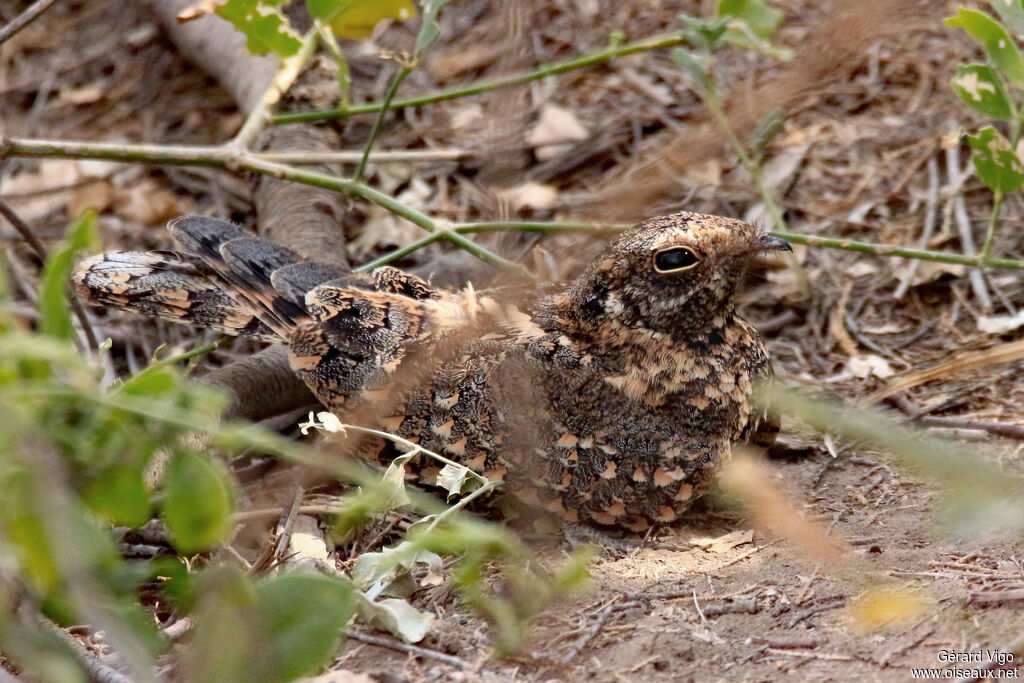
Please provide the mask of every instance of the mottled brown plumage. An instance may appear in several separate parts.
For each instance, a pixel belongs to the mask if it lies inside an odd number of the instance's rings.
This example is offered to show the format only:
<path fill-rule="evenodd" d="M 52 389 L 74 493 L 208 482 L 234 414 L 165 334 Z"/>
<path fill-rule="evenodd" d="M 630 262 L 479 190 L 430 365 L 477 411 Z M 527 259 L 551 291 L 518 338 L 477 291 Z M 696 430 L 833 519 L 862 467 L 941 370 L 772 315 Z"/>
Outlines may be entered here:
<path fill-rule="evenodd" d="M 291 345 L 291 366 L 324 404 L 343 419 L 353 414 L 506 483 L 505 491 L 518 503 L 565 518 L 644 531 L 650 524 L 671 522 L 701 493 L 735 441 L 750 439 L 759 425 L 772 426 L 752 405 L 753 385 L 772 376 L 768 357 L 755 329 L 735 314 L 733 294 L 751 255 L 789 247 L 785 242 L 736 220 L 687 212 L 648 220 L 619 236 L 573 281 L 521 309 L 491 293 L 437 291 L 418 278 L 386 267 L 368 275 L 304 260 L 229 223 L 199 216 L 172 220 L 170 230 L 196 262 L 149 254 L 108 254 L 85 261 L 74 276 L 78 288 L 97 301 L 239 333 L 277 337 Z M 432 462 L 424 460 L 419 474 L 432 475 Z"/>

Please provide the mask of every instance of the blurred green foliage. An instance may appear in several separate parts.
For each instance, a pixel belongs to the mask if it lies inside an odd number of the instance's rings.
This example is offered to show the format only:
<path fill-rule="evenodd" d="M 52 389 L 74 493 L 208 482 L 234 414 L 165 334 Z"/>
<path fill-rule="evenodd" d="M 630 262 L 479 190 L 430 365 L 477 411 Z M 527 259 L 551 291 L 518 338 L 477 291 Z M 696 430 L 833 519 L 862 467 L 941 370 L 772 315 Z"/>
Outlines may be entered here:
<path fill-rule="evenodd" d="M 517 645 L 530 617 L 585 579 L 585 556 L 574 557 L 565 570 L 542 572 L 514 534 L 489 523 L 453 515 L 432 528 L 422 525 L 398 546 L 416 548 L 412 558 L 388 549 L 376 554 L 373 580 L 355 583 L 343 574 L 287 571 L 259 577 L 212 559 L 234 531 L 236 484 L 224 462 L 210 451 L 215 447 L 227 455 L 251 448 L 323 469 L 359 486 L 343 497 L 336 534 L 352 535 L 369 518 L 410 503 L 427 513 L 446 510 L 439 501 L 414 491 L 395 496 L 395 482 L 364 466 L 326 461 L 314 451 L 250 424 L 219 423 L 226 398 L 185 378 L 167 361 L 156 362 L 140 373 L 105 388 L 97 365 L 77 351 L 67 299 L 67 279 L 77 252 L 95 243 L 95 217 L 87 215 L 73 225 L 66 240 L 52 251 L 44 270 L 37 330 L 12 315 L 11 299 L 0 278 L 0 506 L 0 655 L 39 680 L 83 680 L 83 671 L 73 651 L 52 625 L 87 624 L 93 632 L 102 630 L 120 668 L 139 681 L 154 680 L 157 661 L 194 681 L 285 681 L 316 672 L 333 657 L 354 614 L 411 641 L 423 638 L 433 618 L 387 590 L 408 581 L 410 570 L 425 557 L 440 571 L 440 555 L 461 555 L 452 579 L 472 605 L 497 624 L 501 648 Z M 130 561 L 121 556 L 111 526 L 137 528 L 159 514 L 179 556 Z M 182 646 L 175 648 L 155 628 L 153 590 L 159 603 L 196 624 Z M 521 587 L 514 593 L 487 588 L 491 580 Z"/>

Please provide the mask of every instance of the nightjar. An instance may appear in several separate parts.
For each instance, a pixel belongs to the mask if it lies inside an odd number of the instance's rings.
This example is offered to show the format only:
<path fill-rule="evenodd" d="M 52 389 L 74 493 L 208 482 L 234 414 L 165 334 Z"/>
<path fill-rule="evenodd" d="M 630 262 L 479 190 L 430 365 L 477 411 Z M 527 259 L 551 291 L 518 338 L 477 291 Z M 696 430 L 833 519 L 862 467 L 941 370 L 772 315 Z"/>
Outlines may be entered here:
<path fill-rule="evenodd" d="M 229 222 L 195 215 L 172 220 L 168 228 L 187 254 L 118 252 L 84 260 L 73 276 L 77 289 L 94 302 L 289 344 L 291 367 L 325 406 L 345 421 L 393 432 L 504 483 L 504 496 L 519 505 L 563 518 L 642 531 L 654 524 L 671 522 L 703 492 L 734 443 L 778 428 L 753 402 L 754 385 L 772 376 L 769 358 L 755 329 L 735 313 L 734 294 L 749 260 L 759 253 L 790 249 L 786 242 L 738 220 L 684 212 L 646 220 L 618 236 L 573 280 L 524 303 L 499 290 L 450 292 L 389 266 L 364 275 L 333 264 L 308 261 Z M 363 457 L 385 459 L 392 446 L 376 441 L 362 447 Z M 418 463 L 418 475 L 428 480 L 438 471 L 431 459 Z"/>

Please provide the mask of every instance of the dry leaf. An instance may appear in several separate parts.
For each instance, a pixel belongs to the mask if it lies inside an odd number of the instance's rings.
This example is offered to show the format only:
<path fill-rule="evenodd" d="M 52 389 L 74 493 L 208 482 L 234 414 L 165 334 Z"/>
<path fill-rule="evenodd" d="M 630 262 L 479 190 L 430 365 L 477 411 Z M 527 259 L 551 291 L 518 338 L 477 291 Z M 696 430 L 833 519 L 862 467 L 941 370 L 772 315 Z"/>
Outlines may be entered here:
<path fill-rule="evenodd" d="M 929 261 L 919 261 L 918 267 L 910 286 L 917 286 L 937 280 L 945 275 L 951 275 L 955 277 L 959 277 L 963 275 L 965 270 L 965 266 L 958 264 L 953 264 Z"/>
<path fill-rule="evenodd" d="M 185 8 L 176 15 L 176 21 L 179 23 L 184 23 L 204 16 L 215 12 L 217 5 L 221 4 L 215 0 L 203 0 Z"/>
<path fill-rule="evenodd" d="M 558 194 L 554 186 L 537 183 L 531 181 L 515 187 L 498 192 L 499 197 L 512 206 L 515 211 L 524 208 L 537 209 L 548 209 L 554 207 Z"/>
<path fill-rule="evenodd" d="M 1024 309 L 1015 315 L 1009 316 L 979 316 L 976 321 L 978 330 L 981 332 L 991 334 L 1001 334 L 1015 330 L 1024 325 Z"/>
<path fill-rule="evenodd" d="M 716 538 L 701 538 L 691 539 L 690 543 L 703 548 L 712 553 L 721 553 L 732 549 L 740 545 L 752 542 L 753 536 L 753 530 L 738 530 Z"/>
<path fill-rule="evenodd" d="M 74 88 L 65 88 L 60 91 L 60 98 L 66 102 L 77 105 L 94 103 L 103 99 L 104 93 L 103 87 L 98 83 L 92 83 L 85 86 Z"/>
<path fill-rule="evenodd" d="M 859 260 L 848 268 L 846 270 L 846 275 L 852 278 L 877 274 L 879 270 L 876 265 L 865 260 Z"/>
<path fill-rule="evenodd" d="M 703 186 L 718 187 L 721 183 L 722 170 L 721 163 L 716 159 L 707 159 L 686 166 L 683 171 L 684 177 L 694 183 Z"/>
<path fill-rule="evenodd" d="M 457 110 L 451 117 L 450 124 L 452 129 L 458 131 L 466 128 L 470 126 L 483 118 L 483 109 L 481 105 L 477 104 L 471 104 Z"/>
<path fill-rule="evenodd" d="M 69 213 L 77 215 L 86 210 L 90 209 L 99 212 L 105 211 L 112 205 L 115 195 L 115 191 L 112 185 L 103 179 L 83 186 L 73 192 L 67 204 Z"/>
<path fill-rule="evenodd" d="M 925 613 L 927 606 L 922 598 L 903 589 L 890 589 L 872 589 L 853 601 L 849 609 L 849 613 L 857 624 L 870 629 L 874 629 L 908 623 L 918 619 Z"/>
<path fill-rule="evenodd" d="M 888 361 L 880 356 L 873 354 L 851 357 L 848 361 L 848 366 L 851 373 L 857 378 L 864 379 L 874 376 L 880 379 L 886 379 L 894 375 L 895 373 Z"/>
<path fill-rule="evenodd" d="M 66 201 L 66 195 L 58 194 L 47 194 L 47 190 L 53 190 L 71 185 L 81 180 L 79 165 L 74 160 L 45 159 L 38 162 L 38 170 L 31 172 L 21 172 L 11 178 L 6 178 L 3 183 L 3 191 L 6 196 L 29 194 L 38 194 L 27 200 L 11 200 L 22 219 L 31 223 L 63 207 Z"/>
<path fill-rule="evenodd" d="M 309 566 L 314 567 L 320 564 L 329 562 L 329 551 L 323 532 L 317 519 L 307 515 L 297 515 L 292 523 L 287 554 L 287 563 L 293 566 Z"/>
<path fill-rule="evenodd" d="M 115 212 L 120 216 L 135 223 L 150 224 L 163 223 L 175 217 L 189 212 L 191 204 L 181 197 L 158 185 L 153 180 L 146 180 L 119 193 L 114 200 Z"/>
<path fill-rule="evenodd" d="M 556 156 L 566 150 L 573 143 L 586 139 L 589 133 L 572 112 L 556 105 L 550 104 L 544 106 L 537 122 L 527 134 L 526 142 L 535 148 L 535 154 L 540 161 L 545 161 Z"/>

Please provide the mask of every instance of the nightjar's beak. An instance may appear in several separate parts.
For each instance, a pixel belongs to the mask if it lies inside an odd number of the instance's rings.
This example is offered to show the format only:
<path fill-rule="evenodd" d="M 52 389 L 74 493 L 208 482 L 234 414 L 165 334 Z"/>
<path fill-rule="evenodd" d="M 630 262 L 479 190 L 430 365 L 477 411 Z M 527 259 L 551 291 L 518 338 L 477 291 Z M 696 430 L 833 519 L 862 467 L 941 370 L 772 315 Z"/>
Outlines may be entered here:
<path fill-rule="evenodd" d="M 778 237 L 768 234 L 761 234 L 744 245 L 740 246 L 732 253 L 733 257 L 745 259 L 752 257 L 765 252 L 780 251 L 792 251 L 791 245 L 786 241 Z"/>
<path fill-rule="evenodd" d="M 752 243 L 750 251 L 751 253 L 763 251 L 792 251 L 791 245 L 784 239 L 769 234 L 765 234 L 760 236 Z"/>

